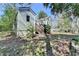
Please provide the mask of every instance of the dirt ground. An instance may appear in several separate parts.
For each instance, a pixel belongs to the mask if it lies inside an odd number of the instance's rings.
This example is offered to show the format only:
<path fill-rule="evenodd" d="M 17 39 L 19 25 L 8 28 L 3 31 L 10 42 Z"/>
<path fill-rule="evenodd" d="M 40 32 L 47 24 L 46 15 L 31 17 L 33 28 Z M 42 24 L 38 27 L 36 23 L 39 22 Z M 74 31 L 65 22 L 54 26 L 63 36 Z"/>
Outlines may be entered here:
<path fill-rule="evenodd" d="M 30 50 L 30 52 L 32 51 L 29 49 L 26 48 L 26 46 L 28 46 L 29 43 L 27 44 L 27 40 L 20 37 L 15 38 L 15 37 L 11 36 L 0 37 L 0 57 L 2 55 L 2 56 L 23 56 L 24 55 L 25 56 L 25 55 L 33 55 L 32 53 L 29 53 L 29 50 Z M 28 52 L 25 51 L 28 50 Z M 59 45 L 58 43 L 57 43 Z M 54 46 L 55 46 L 56 44 Z M 52 41 L 51 41 L 52 42 Z M 64 43 L 64 42 L 63 42 Z M 54 43 L 53 44 L 54 44 Z M 67 47 L 66 47 L 67 48 Z M 61 49 L 61 48 L 60 48 Z M 67 50 L 68 50 L 68 49 Z"/>

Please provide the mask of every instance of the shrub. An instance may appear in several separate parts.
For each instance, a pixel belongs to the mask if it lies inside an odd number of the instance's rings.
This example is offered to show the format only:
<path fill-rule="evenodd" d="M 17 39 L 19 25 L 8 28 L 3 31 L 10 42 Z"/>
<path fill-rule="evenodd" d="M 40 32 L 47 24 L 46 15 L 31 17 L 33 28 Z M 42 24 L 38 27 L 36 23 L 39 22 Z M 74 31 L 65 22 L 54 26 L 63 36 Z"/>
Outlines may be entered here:
<path fill-rule="evenodd" d="M 50 33 L 51 26 L 48 24 L 46 25 L 44 25 L 44 32 L 46 33 Z"/>
<path fill-rule="evenodd" d="M 38 47 L 37 47 L 35 51 L 35 55 L 38 56 L 44 56 L 45 54 L 42 48 Z"/>
<path fill-rule="evenodd" d="M 76 37 L 71 40 L 75 41 L 75 44 L 79 44 L 79 37 Z"/>
<path fill-rule="evenodd" d="M 26 32 L 27 30 L 27 35 L 26 33 L 27 38 L 32 38 L 34 35 L 35 30 L 33 25 L 30 23 L 28 26 Z"/>

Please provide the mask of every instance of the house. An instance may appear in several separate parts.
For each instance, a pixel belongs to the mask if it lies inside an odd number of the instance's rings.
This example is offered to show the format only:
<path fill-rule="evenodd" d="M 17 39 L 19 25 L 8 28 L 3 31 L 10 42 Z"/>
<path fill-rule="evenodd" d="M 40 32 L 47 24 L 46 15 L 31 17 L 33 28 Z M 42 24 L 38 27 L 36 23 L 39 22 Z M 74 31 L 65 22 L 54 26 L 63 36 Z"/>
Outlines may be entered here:
<path fill-rule="evenodd" d="M 17 17 L 17 35 L 20 36 L 26 36 L 27 32 L 28 31 L 26 31 L 29 26 L 27 26 L 31 23 L 34 27 L 35 29 L 36 23 L 39 23 L 38 19 L 39 20 L 38 18 L 36 14 L 31 8 L 32 7 L 19 7 Z M 51 25 L 51 17 L 45 17 L 47 18 L 40 19 L 40 20 L 44 20 L 43 23 L 47 24 L 47 22 Z M 49 19 L 50 21 L 49 23 L 48 21 Z M 39 26 L 39 28 L 40 28 L 40 27 Z M 41 29 L 42 29 L 42 28 L 41 27 Z"/>
<path fill-rule="evenodd" d="M 17 17 L 17 35 L 20 36 L 25 36 L 27 31 L 26 31 L 29 23 L 30 23 L 35 26 L 35 18 L 36 20 L 35 16 L 36 18 L 36 13 L 29 7 L 19 7 Z"/>

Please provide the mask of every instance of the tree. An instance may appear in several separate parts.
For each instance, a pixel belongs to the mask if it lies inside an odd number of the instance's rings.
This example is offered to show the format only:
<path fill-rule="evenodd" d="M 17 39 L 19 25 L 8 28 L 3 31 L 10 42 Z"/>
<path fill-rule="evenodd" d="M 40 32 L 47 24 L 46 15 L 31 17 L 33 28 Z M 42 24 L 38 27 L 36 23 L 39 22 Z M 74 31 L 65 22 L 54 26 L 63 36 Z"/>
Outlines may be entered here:
<path fill-rule="evenodd" d="M 40 11 L 38 15 L 39 22 L 42 24 L 38 25 L 41 26 L 39 28 L 41 29 L 42 33 L 50 33 L 50 29 L 51 27 L 49 23 L 50 21 L 48 16 L 44 11 Z M 46 21 L 46 25 L 45 23 Z M 39 26 L 37 26 L 37 27 L 38 27 Z"/>
<path fill-rule="evenodd" d="M 38 15 L 38 19 L 39 19 L 47 17 L 47 15 L 44 11 L 40 11 Z"/>
<path fill-rule="evenodd" d="M 19 8 L 20 5 L 23 5 L 23 4 L 15 4 L 15 3 L 12 3 L 12 4 L 4 4 L 7 7 L 5 8 L 4 15 L 3 16 L 6 16 L 8 18 L 8 23 L 11 23 L 9 25 L 11 29 L 12 33 L 14 32 L 15 33 L 15 36 L 17 34 L 17 20 L 16 17 L 17 17 L 18 11 L 17 8 Z M 29 5 L 29 3 L 27 4 L 26 5 Z M 5 20 L 6 20 L 6 17 Z M 24 4 L 25 5 L 25 4 Z M 19 6 L 18 5 L 19 5 Z"/>
<path fill-rule="evenodd" d="M 58 23 L 58 27 L 60 30 L 61 31 L 66 32 L 70 32 L 71 28 L 71 22 L 69 18 L 68 18 L 66 14 L 62 13 L 64 14 L 60 17 L 59 16 Z"/>
<path fill-rule="evenodd" d="M 51 12 L 53 15 L 57 16 L 63 13 L 63 11 L 66 12 L 68 16 L 66 17 L 70 19 L 68 20 L 72 20 L 72 22 L 75 20 L 74 24 L 76 21 L 75 27 L 77 27 L 77 29 L 79 29 L 77 25 L 76 26 L 77 23 L 77 21 L 79 17 L 79 4 L 75 3 L 74 4 L 70 3 L 45 3 L 43 4 L 46 8 L 50 8 Z M 70 17 L 73 15 L 73 18 Z"/>
<path fill-rule="evenodd" d="M 1 28 L 1 31 L 10 31 L 11 29 L 10 21 L 9 21 L 8 17 L 4 16 L 1 18 L 0 24 Z"/>
<path fill-rule="evenodd" d="M 9 25 L 10 27 L 8 28 L 12 29 L 10 31 L 14 30 L 13 29 L 13 25 L 15 14 L 15 10 L 13 10 L 13 8 L 9 5 L 7 5 L 7 7 L 4 12 L 4 16 L 5 16 L 9 19 L 4 18 L 7 20 L 8 20 Z"/>
<path fill-rule="evenodd" d="M 4 4 L 5 6 L 4 14 L 1 18 L 1 25 L 2 23 L 1 27 L 2 27 L 1 31 L 11 31 L 12 34 L 13 29 L 13 25 L 15 20 L 13 19 L 15 19 L 15 15 L 16 13 L 15 9 L 13 9 L 11 5 L 7 4 Z"/>
<path fill-rule="evenodd" d="M 13 23 L 13 27 L 15 35 L 17 34 L 17 19 L 16 19 L 18 12 L 17 7 L 18 9 L 17 4 L 13 3 L 14 4 L 9 4 L 9 6 L 11 6 L 14 11 L 14 15 L 13 19 L 14 17 Z M 29 3 L 25 4 L 21 3 L 18 4 L 22 6 L 24 5 L 27 6 L 31 4 Z"/>
<path fill-rule="evenodd" d="M 11 7 L 9 6 L 5 6 L 7 7 L 6 9 L 5 7 L 4 14 L 1 18 L 1 22 L 0 20 L 2 29 L 1 31 L 11 31 L 12 29 L 13 21 L 14 13 Z"/>

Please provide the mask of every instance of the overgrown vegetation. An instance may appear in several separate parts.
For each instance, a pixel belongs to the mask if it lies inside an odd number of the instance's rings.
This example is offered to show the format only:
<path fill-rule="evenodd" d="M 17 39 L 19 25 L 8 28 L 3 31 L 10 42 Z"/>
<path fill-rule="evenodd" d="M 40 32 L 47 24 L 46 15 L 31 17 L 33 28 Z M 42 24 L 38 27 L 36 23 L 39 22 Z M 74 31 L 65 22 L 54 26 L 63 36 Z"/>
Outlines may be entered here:
<path fill-rule="evenodd" d="M 45 56 L 45 53 L 42 48 L 38 47 L 37 49 L 36 47 L 35 54 L 37 56 Z"/>
<path fill-rule="evenodd" d="M 58 22 L 58 27 L 60 30 L 58 31 L 63 32 L 70 32 L 71 30 L 71 21 L 68 17 L 68 15 L 64 12 L 63 11 L 62 16 L 59 17 Z"/>
<path fill-rule="evenodd" d="M 67 12 L 65 13 L 69 16 L 65 17 L 70 19 L 67 21 L 71 20 L 72 23 L 73 21 L 73 25 L 71 29 L 73 33 L 74 31 L 74 33 L 77 32 L 79 33 L 79 25 L 78 27 L 79 23 L 78 21 L 79 15 L 79 4 L 75 3 L 46 3 L 42 4 L 47 8 L 50 8 L 51 12 L 51 14 L 52 14 L 56 17 L 57 17 L 61 14 L 63 14 L 63 12 Z M 65 26 L 65 25 L 66 24 L 62 25 Z"/>
<path fill-rule="evenodd" d="M 44 11 L 40 11 L 38 15 L 38 19 L 41 19 L 47 17 L 47 15 Z"/>
<path fill-rule="evenodd" d="M 26 35 L 28 39 L 29 37 L 30 39 L 33 38 L 35 30 L 34 26 L 30 23 L 29 22 L 27 29 L 26 28 L 27 33 Z"/>
<path fill-rule="evenodd" d="M 76 37 L 71 40 L 75 41 L 75 44 L 78 45 L 79 45 L 79 37 Z"/>
<path fill-rule="evenodd" d="M 44 32 L 50 34 L 50 31 L 51 27 L 48 23 L 47 25 L 44 25 Z"/>
<path fill-rule="evenodd" d="M 13 9 L 9 6 L 5 9 L 4 14 L 1 18 L 0 23 L 0 31 L 11 31 L 13 26 L 14 14 L 15 14 Z"/>
<path fill-rule="evenodd" d="M 77 28 L 79 31 L 78 23 L 77 23 L 79 15 L 79 4 L 58 4 L 60 3 L 57 4 L 53 3 L 55 4 L 51 3 L 50 4 L 48 3 L 43 5 L 46 6 L 47 9 L 47 7 L 50 8 L 51 12 L 54 16 L 58 16 L 62 14 L 62 15 L 61 19 L 63 19 L 63 20 L 59 20 L 58 27 L 59 29 L 60 27 L 60 31 L 66 32 L 70 32 L 72 30 Z M 15 56 L 19 55 L 20 56 L 28 54 L 29 55 L 33 55 L 33 51 L 34 52 L 36 56 L 45 56 L 45 51 L 40 47 L 38 47 L 34 48 L 34 43 L 36 42 L 28 42 L 30 43 L 26 45 L 21 47 L 22 46 L 18 47 L 8 48 L 9 47 L 4 48 L 0 48 L 0 55 L 8 56 L 12 55 L 12 56 L 16 55 Z M 1 31 L 9 31 L 13 31 L 13 24 L 14 26 L 15 34 L 17 31 L 16 32 L 17 27 L 17 23 L 16 25 L 17 21 L 16 22 L 17 13 L 16 4 L 10 4 L 6 9 L 5 7 L 4 15 L 1 17 L 0 22 L 0 33 L 1 32 L 0 34 L 0 36 L 4 35 L 6 33 L 4 33 Z M 30 39 L 34 39 L 33 38 L 35 35 L 34 31 L 35 33 L 35 27 L 29 22 L 28 26 L 26 25 L 27 26 L 26 30 L 27 32 L 26 37 Z M 41 25 L 44 26 L 44 30 L 45 34 L 50 34 L 50 32 L 51 26 L 48 24 L 41 23 L 40 27 Z M 65 48 L 65 46 L 62 45 L 64 45 L 67 43 L 59 42 L 55 43 L 59 46 L 55 48 L 60 50 L 59 53 L 61 52 L 61 48 L 62 46 L 62 52 L 65 53 L 67 52 L 63 49 L 63 46 Z M 46 13 L 42 11 L 40 11 L 40 13 L 38 15 L 38 19 L 43 22 L 44 21 L 40 19 L 43 19 L 45 18 L 48 17 Z M 77 37 L 72 40 L 76 41 L 74 42 L 79 45 L 79 37 Z M 72 29 L 71 26 L 71 22 L 73 22 L 73 20 L 75 20 L 75 22 L 74 22 L 76 26 L 74 27 L 77 27 Z M 50 49 L 50 47 L 49 49 L 50 44 L 51 43 L 47 41 L 48 48 L 47 46 L 48 53 Z M 74 19 L 73 19 L 72 21 L 72 18 L 69 16 L 72 16 L 72 14 Z M 67 47 L 66 45 L 66 47 L 70 48 L 69 47 L 69 42 Z M 48 19 L 47 19 L 44 20 L 45 21 L 48 21 Z M 64 11 L 66 14 L 63 14 Z M 10 33 L 13 33 L 15 35 L 13 32 Z M 42 26 L 41 28 L 43 28 Z M 52 37 L 51 39 L 53 39 Z M 69 53 L 68 51 L 67 53 Z"/>

